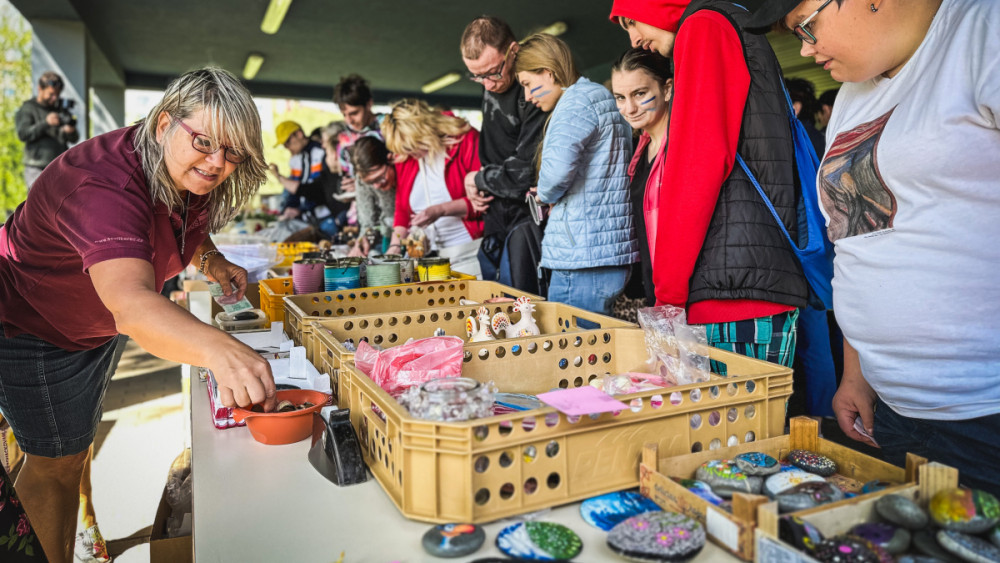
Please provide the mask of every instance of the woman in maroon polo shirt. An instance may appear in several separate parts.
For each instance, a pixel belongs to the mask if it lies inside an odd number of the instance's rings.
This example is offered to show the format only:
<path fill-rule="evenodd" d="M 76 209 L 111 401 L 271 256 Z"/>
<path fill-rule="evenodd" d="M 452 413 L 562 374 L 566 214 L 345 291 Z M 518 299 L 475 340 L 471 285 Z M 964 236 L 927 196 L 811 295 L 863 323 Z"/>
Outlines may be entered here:
<path fill-rule="evenodd" d="M 143 122 L 90 139 L 64 153 L 44 170 L 29 195 L 0 229 L 0 410 L 27 456 L 15 486 L 46 554 L 52 562 L 70 561 L 82 468 L 100 420 L 103 395 L 128 335 L 151 354 L 170 360 L 211 368 L 218 381 L 225 405 L 274 404 L 274 382 L 267 362 L 251 349 L 217 329 L 203 323 L 159 294 L 164 282 L 192 263 L 223 287 L 234 284 L 242 297 L 248 274 L 217 251 L 207 234 L 220 229 L 254 194 L 265 178 L 259 117 L 249 92 L 229 72 L 210 68 L 187 73 L 169 85 L 164 96 Z"/>

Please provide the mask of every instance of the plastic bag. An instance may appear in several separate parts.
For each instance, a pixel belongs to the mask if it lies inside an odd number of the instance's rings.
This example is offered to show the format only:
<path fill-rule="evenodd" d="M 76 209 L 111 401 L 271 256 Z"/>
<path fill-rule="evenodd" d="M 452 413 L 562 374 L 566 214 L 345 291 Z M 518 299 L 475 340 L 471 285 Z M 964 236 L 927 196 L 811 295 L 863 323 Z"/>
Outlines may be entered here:
<path fill-rule="evenodd" d="M 635 372 L 629 372 L 615 375 L 607 375 L 593 379 L 589 384 L 611 396 L 629 394 L 654 389 L 673 386 L 675 384 L 666 378 L 659 375 Z"/>
<path fill-rule="evenodd" d="M 704 326 L 698 325 L 687 325 L 685 309 L 668 305 L 645 308 L 638 310 L 639 325 L 644 329 L 646 346 L 650 361 L 655 372 L 672 384 L 682 385 L 709 380 L 711 372 L 708 344 Z"/>
<path fill-rule="evenodd" d="M 403 345 L 377 352 L 366 342 L 359 343 L 355 357 L 355 365 L 388 393 L 396 397 L 407 388 L 432 379 L 455 377 L 461 376 L 464 339 L 452 336 L 442 336 L 409 341 Z"/>

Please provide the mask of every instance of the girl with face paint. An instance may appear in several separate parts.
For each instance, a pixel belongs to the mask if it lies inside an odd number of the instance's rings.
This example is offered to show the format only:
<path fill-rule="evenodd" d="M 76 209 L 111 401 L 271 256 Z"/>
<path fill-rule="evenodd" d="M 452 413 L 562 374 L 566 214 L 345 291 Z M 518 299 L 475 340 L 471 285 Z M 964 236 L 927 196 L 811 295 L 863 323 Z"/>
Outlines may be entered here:
<path fill-rule="evenodd" d="M 628 169 L 630 179 L 630 197 L 633 209 L 640 254 L 640 267 L 633 270 L 633 278 L 625 292 L 626 297 L 642 300 L 636 304 L 640 307 L 655 305 L 655 297 L 646 223 L 642 212 L 644 199 L 658 196 L 666 145 L 670 106 L 673 90 L 673 76 L 671 60 L 655 52 L 634 48 L 622 54 L 612 67 L 612 91 L 619 111 L 628 123 L 642 133 Z M 627 313 L 630 318 L 634 313 L 634 307 L 629 306 Z"/>
<path fill-rule="evenodd" d="M 526 100 L 550 115 L 540 147 L 538 166 L 537 199 L 552 207 L 542 243 L 542 266 L 552 271 L 548 299 L 607 315 L 625 287 L 633 263 L 639 258 L 628 191 L 627 165 L 631 149 L 631 129 L 616 108 L 611 94 L 602 86 L 579 76 L 566 43 L 550 35 L 536 34 L 526 40 L 518 53 L 515 69 L 519 83 L 523 86 Z"/>

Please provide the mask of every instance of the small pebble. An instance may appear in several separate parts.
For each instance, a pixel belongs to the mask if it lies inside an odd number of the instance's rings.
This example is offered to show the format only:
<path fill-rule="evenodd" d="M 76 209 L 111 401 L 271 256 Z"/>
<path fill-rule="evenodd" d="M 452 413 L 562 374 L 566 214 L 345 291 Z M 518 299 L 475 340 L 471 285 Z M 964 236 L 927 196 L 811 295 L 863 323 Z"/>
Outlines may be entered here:
<path fill-rule="evenodd" d="M 894 494 L 889 494 L 883 496 L 876 501 L 875 508 L 880 517 L 894 524 L 913 530 L 918 530 L 926 527 L 929 521 L 928 515 L 916 504 L 908 498 Z"/>

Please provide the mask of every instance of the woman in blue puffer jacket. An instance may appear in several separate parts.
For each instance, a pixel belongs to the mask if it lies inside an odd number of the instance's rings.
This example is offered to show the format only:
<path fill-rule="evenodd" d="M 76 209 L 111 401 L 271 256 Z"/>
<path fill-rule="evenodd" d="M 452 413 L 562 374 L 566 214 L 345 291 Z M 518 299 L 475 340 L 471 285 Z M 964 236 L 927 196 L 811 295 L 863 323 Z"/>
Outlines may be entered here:
<path fill-rule="evenodd" d="M 540 202 L 552 205 L 542 244 L 542 266 L 552 271 L 548 297 L 550 301 L 562 302 L 602 314 L 610 314 L 613 303 L 621 295 L 628 279 L 631 264 L 638 261 L 639 257 L 629 194 L 628 166 L 632 149 L 631 128 L 618 112 L 612 93 L 578 74 L 567 44 L 550 35 L 537 33 L 526 40 L 517 54 L 515 69 L 527 100 L 546 112 L 551 112 L 540 151 L 537 197 Z"/>

